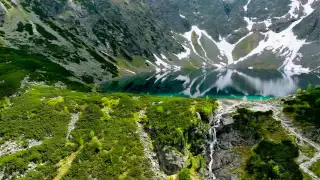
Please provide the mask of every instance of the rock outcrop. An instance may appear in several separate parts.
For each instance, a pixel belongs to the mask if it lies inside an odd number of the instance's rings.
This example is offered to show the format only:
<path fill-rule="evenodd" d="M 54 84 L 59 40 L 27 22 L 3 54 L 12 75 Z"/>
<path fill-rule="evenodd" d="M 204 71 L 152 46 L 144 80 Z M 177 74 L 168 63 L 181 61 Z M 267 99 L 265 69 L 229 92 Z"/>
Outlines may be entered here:
<path fill-rule="evenodd" d="M 178 172 L 183 168 L 185 167 L 187 158 L 182 154 L 176 150 L 167 146 L 165 146 L 158 152 L 158 156 L 161 169 L 167 174 L 170 175 L 176 174 Z"/>

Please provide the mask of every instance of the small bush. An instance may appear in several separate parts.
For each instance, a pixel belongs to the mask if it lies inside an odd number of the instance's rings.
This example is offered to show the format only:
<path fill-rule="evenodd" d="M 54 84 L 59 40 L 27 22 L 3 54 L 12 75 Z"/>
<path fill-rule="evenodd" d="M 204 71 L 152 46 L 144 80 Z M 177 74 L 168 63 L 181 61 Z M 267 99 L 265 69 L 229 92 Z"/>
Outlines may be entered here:
<path fill-rule="evenodd" d="M 185 168 L 184 168 L 179 172 L 178 176 L 179 180 L 192 180 L 191 176 L 190 178 L 190 173 L 189 169 Z"/>

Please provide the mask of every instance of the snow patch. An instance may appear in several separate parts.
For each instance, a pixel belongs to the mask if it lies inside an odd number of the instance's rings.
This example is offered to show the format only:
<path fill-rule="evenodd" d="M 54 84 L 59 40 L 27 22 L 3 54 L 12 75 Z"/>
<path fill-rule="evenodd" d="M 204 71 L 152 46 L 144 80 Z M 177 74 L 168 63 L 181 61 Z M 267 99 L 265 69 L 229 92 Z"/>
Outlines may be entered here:
<path fill-rule="evenodd" d="M 250 5 L 251 0 L 248 0 L 247 4 L 244 6 L 243 7 L 245 12 L 247 12 L 248 8 L 249 3 Z"/>
<path fill-rule="evenodd" d="M 179 15 L 180 17 L 184 19 L 186 19 L 186 17 L 184 15 L 180 14 Z"/>
<path fill-rule="evenodd" d="M 146 60 L 146 64 L 147 63 L 155 68 L 156 72 L 158 72 L 162 70 L 157 66 L 153 64 L 153 63 L 148 60 Z"/>
<path fill-rule="evenodd" d="M 161 54 L 161 58 L 167 60 L 169 59 L 163 54 Z"/>
<path fill-rule="evenodd" d="M 193 43 L 192 42 L 192 36 L 194 32 L 198 37 L 197 40 L 197 42 L 202 49 L 202 51 L 203 49 L 206 55 L 206 53 L 202 45 L 200 40 L 202 36 L 202 31 L 196 26 L 192 26 L 191 30 L 190 31 L 185 33 L 180 36 L 182 36 L 187 39 L 187 40 L 191 46 L 193 52 L 198 56 L 205 61 L 209 61 L 208 60 L 207 58 L 200 55 L 196 50 Z"/>
<path fill-rule="evenodd" d="M 155 83 L 160 80 L 161 80 L 162 83 L 166 78 L 166 76 L 170 74 L 170 71 L 167 71 L 161 74 L 162 73 L 160 73 L 155 76 L 156 80 L 153 82 Z"/>
<path fill-rule="evenodd" d="M 203 59 L 208 62 L 209 61 L 210 63 L 209 59 L 206 54 L 207 54 L 200 41 L 200 40 L 203 35 L 205 36 L 217 46 L 219 50 L 221 55 L 226 57 L 228 60 L 228 64 L 232 64 L 234 61 L 232 53 L 237 44 L 247 37 L 251 35 L 253 33 L 250 33 L 243 37 L 237 42 L 234 44 L 232 44 L 226 41 L 226 39 L 221 37 L 221 35 L 219 39 L 221 40 L 218 42 L 216 41 L 204 30 L 199 29 L 197 26 L 192 26 L 192 27 L 191 31 L 184 33 L 186 34 L 181 35 L 186 38 L 189 42 L 192 48 L 192 49 L 196 54 L 197 55 Z M 198 43 L 205 53 L 205 57 L 202 56 L 197 53 L 194 46 L 192 42 L 192 33 L 194 32 L 197 34 L 198 38 Z M 212 64 L 218 67 L 221 67 L 221 64 Z M 221 60 L 222 60 L 222 58 L 219 54 L 217 57 Z"/>
<path fill-rule="evenodd" d="M 162 59 L 158 57 L 158 56 L 154 54 L 155 59 L 156 59 L 155 63 L 160 69 L 161 70 L 172 70 L 170 69 L 177 71 L 178 71 L 182 68 L 180 66 L 172 65 L 169 64 L 164 61 L 169 59 L 168 58 L 162 54 L 161 55 Z"/>
<path fill-rule="evenodd" d="M 136 73 L 130 70 L 126 69 L 124 69 L 125 71 L 131 73 L 132 74 L 136 74 Z"/>
<path fill-rule="evenodd" d="M 182 45 L 185 50 L 185 52 L 182 52 L 178 54 L 173 54 L 178 57 L 179 60 L 187 58 L 190 56 L 191 52 L 190 48 L 186 47 L 187 46 Z"/>
<path fill-rule="evenodd" d="M 293 23 L 286 29 L 278 33 L 272 32 L 274 31 L 270 31 L 263 33 L 267 38 L 264 40 L 260 41 L 259 45 L 246 56 L 239 59 L 235 64 L 248 58 L 254 55 L 261 54 L 265 50 L 272 50 L 272 52 L 280 55 L 285 58 L 285 63 L 281 66 L 286 72 L 296 74 L 302 73 L 306 73 L 310 72 L 309 68 L 304 68 L 300 65 L 296 65 L 293 61 L 298 55 L 298 53 L 302 46 L 306 44 L 306 40 L 299 40 L 293 32 L 293 28 L 298 24 L 306 17 L 310 15 L 313 11 L 311 5 L 315 0 L 309 0 L 307 4 L 302 5 L 296 0 L 292 0 L 291 7 L 289 14 L 295 12 L 301 5 L 304 9 L 306 14 L 301 18 Z M 251 26 L 253 22 L 248 18 L 244 17 L 248 24 L 248 28 Z M 291 14 L 292 17 L 295 14 Z"/>
<path fill-rule="evenodd" d="M 299 10 L 301 6 L 301 4 L 299 0 L 291 0 L 291 4 L 289 6 L 291 7 L 288 13 L 285 15 L 283 16 L 286 17 L 288 15 L 290 15 L 291 18 L 298 18 L 299 14 L 295 13 L 298 11 L 299 11 Z"/>
<path fill-rule="evenodd" d="M 180 75 L 179 76 L 175 78 L 175 80 L 184 81 L 183 86 L 184 87 L 188 84 L 190 83 L 190 78 L 188 76 L 184 76 Z"/>
<path fill-rule="evenodd" d="M 169 64 L 165 62 L 156 55 L 154 53 L 154 56 L 156 59 L 155 63 L 157 63 L 155 64 L 161 67 L 162 65 L 164 68 L 168 68 L 171 66 Z"/>

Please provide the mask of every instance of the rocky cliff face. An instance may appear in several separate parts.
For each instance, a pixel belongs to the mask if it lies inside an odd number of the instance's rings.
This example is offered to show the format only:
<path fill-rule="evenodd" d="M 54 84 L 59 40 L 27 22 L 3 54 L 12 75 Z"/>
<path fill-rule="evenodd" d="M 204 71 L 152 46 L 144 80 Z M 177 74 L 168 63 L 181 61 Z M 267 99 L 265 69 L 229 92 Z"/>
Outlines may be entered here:
<path fill-rule="evenodd" d="M 0 0 L 1 45 L 3 46 L 42 54 L 72 73 L 75 81 L 86 83 L 97 83 L 114 77 L 138 72 L 165 69 L 172 69 L 228 66 L 246 68 L 283 69 L 287 71 L 304 72 L 316 70 L 319 65 L 319 39 L 318 35 L 319 23 L 319 2 L 315 0 L 240 0 L 236 1 L 230 0 L 166 0 L 160 1 L 150 0 L 136 1 L 126 0 L 112 1 L 92 0 L 88 1 L 76 0 L 59 0 L 55 1 L 43 0 Z"/>

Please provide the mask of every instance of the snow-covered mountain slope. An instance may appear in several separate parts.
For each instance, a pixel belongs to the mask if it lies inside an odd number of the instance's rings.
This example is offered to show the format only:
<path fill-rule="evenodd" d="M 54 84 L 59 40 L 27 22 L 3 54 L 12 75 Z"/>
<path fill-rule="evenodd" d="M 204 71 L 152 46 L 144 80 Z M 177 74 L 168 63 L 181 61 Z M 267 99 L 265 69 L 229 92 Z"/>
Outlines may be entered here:
<path fill-rule="evenodd" d="M 275 2 L 270 1 L 265 3 L 261 0 L 248 0 L 242 7 L 240 2 L 230 1 L 223 1 L 231 6 L 234 4 L 239 5 L 229 10 L 231 11 L 236 8 L 245 23 L 244 26 L 234 30 L 226 35 L 218 30 L 219 37 L 215 39 L 210 35 L 211 28 L 206 25 L 204 21 L 192 26 L 190 31 L 179 35 L 185 38 L 183 45 L 189 56 L 180 56 L 185 58 L 197 56 L 210 64 L 218 67 L 228 65 L 234 67 L 266 68 L 279 69 L 296 73 L 307 72 L 315 70 L 320 66 L 317 62 L 319 57 L 317 50 L 320 51 L 319 45 L 319 37 L 315 35 L 310 39 L 311 34 L 318 34 L 317 30 L 320 6 L 317 0 L 304 0 L 306 1 L 295 0 L 287 1 L 287 11 L 278 12 L 277 9 L 271 9 L 270 4 L 283 3 L 280 1 Z M 209 58 L 207 54 L 213 51 L 218 51 L 217 55 Z M 211 41 L 212 45 L 208 47 L 206 41 Z M 260 2 L 261 7 L 257 10 L 254 10 Z M 259 13 L 256 11 L 265 11 L 265 15 Z M 233 19 L 228 19 L 226 23 L 230 23 Z M 203 16 L 202 12 L 198 12 L 199 16 Z M 300 35 L 302 30 L 305 36 Z"/>
<path fill-rule="evenodd" d="M 320 44 L 319 32 L 320 4 L 319 0 L 194 0 L 147 0 L 137 1 L 117 0 L 92 0 L 88 1 L 72 0 L 40 0 L 0 0 L 0 38 L 1 46 L 22 50 L 43 55 L 74 75 L 68 79 L 82 83 L 99 83 L 118 76 L 134 74 L 138 72 L 158 70 L 178 70 L 182 68 L 224 67 L 228 66 L 240 68 L 279 69 L 295 73 L 308 72 L 317 70 L 320 65 Z"/>

